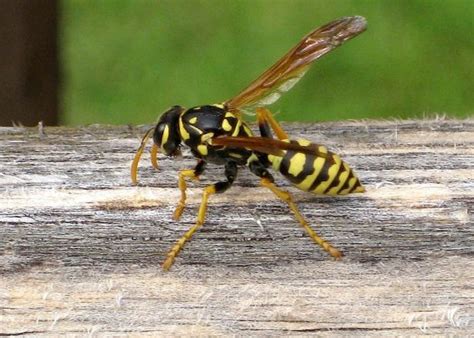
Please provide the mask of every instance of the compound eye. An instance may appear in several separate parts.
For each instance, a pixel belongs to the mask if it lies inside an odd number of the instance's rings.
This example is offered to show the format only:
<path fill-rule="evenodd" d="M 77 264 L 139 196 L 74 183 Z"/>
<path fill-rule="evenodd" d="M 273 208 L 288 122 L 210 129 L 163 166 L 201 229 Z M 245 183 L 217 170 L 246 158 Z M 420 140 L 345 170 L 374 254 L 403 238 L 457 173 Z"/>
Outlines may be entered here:
<path fill-rule="evenodd" d="M 169 135 L 169 128 L 166 124 L 159 123 L 155 128 L 155 130 L 153 136 L 153 140 L 155 144 L 156 145 L 161 148 L 164 148 L 162 147 L 163 141 L 163 137 L 165 133 L 165 129 L 168 129 L 167 133 L 165 134 Z M 167 138 L 170 136 L 166 136 Z"/>
<path fill-rule="evenodd" d="M 169 124 L 165 123 L 159 123 L 155 130 L 154 137 L 154 141 L 156 145 L 158 145 L 161 150 L 165 155 L 170 156 L 176 156 L 179 152 L 179 141 L 174 133 L 174 129 L 171 128 Z"/>
<path fill-rule="evenodd" d="M 160 148 L 162 152 L 168 156 L 174 156 L 179 152 L 179 148 L 181 141 L 178 129 L 179 118 L 180 114 L 183 110 L 183 108 L 179 106 L 173 106 L 161 116 L 159 121 L 155 129 L 153 137 L 154 143 Z"/>

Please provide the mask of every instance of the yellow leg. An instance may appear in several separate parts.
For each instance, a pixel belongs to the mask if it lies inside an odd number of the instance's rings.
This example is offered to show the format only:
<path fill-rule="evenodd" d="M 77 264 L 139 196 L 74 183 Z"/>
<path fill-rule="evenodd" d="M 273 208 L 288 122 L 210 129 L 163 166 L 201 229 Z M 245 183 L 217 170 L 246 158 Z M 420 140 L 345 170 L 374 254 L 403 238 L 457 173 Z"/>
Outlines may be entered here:
<path fill-rule="evenodd" d="M 275 119 L 274 119 L 272 114 L 268 109 L 264 108 L 257 108 L 256 113 L 257 111 L 257 120 L 259 125 L 262 125 L 268 123 L 277 136 L 279 140 L 289 139 L 288 135 L 286 133 Z"/>
<path fill-rule="evenodd" d="M 197 175 L 196 174 L 194 169 L 190 169 L 188 170 L 184 170 L 180 171 L 179 176 L 178 186 L 180 191 L 181 191 L 181 196 L 177 206 L 174 212 L 173 217 L 174 220 L 179 220 L 182 214 L 185 207 L 186 201 L 186 190 L 187 186 L 186 182 L 186 178 L 189 178 L 197 180 L 199 179 Z"/>
<path fill-rule="evenodd" d="M 299 211 L 296 205 L 293 201 L 291 195 L 287 192 L 276 187 L 270 180 L 266 178 L 261 178 L 261 185 L 268 188 L 278 197 L 282 200 L 285 201 L 293 212 L 296 218 L 314 242 L 319 245 L 332 256 L 339 260 L 343 256 L 342 252 L 333 247 L 332 245 L 318 235 L 308 224 Z"/>
<path fill-rule="evenodd" d="M 164 270 L 169 270 L 173 263 L 175 259 L 184 246 L 186 242 L 190 240 L 194 233 L 203 225 L 205 218 L 206 214 L 208 197 L 213 194 L 216 193 L 216 189 L 214 185 L 212 185 L 205 188 L 204 190 L 202 199 L 198 214 L 198 217 L 195 225 L 188 230 L 176 243 L 171 249 L 168 253 L 166 258 L 162 266 Z"/>
<path fill-rule="evenodd" d="M 186 182 L 186 178 L 190 178 L 192 179 L 199 180 L 199 176 L 203 173 L 206 163 L 202 160 L 198 160 L 198 162 L 194 169 L 184 170 L 179 173 L 178 186 L 181 192 L 181 196 L 177 206 L 174 213 L 173 219 L 178 221 L 182 214 L 185 207 L 186 199 L 186 190 L 187 186 Z"/>

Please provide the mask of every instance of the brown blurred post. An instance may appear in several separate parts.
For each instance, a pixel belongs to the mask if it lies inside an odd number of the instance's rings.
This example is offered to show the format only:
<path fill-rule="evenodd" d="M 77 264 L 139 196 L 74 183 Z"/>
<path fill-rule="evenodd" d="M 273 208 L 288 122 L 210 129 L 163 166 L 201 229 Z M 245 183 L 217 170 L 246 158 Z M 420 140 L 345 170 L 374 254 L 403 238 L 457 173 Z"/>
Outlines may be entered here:
<path fill-rule="evenodd" d="M 0 0 L 0 122 L 3 126 L 19 123 L 26 125 L 36 125 L 40 120 L 46 125 L 56 125 L 58 120 L 58 82 L 59 76 L 57 35 L 58 13 L 58 0 Z"/>

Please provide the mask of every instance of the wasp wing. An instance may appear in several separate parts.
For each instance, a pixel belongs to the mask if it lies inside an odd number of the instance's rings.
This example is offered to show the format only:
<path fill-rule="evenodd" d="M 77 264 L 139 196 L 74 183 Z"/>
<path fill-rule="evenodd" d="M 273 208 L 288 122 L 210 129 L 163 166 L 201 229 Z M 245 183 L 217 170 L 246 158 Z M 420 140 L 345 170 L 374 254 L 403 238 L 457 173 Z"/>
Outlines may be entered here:
<path fill-rule="evenodd" d="M 366 19 L 360 16 L 340 18 L 316 29 L 303 38 L 300 42 L 245 89 L 236 96 L 224 103 L 230 111 L 241 111 L 252 112 L 256 108 L 269 105 L 277 101 L 281 95 L 291 89 L 302 77 L 310 66 L 312 62 L 334 49 L 346 41 L 365 31 L 367 24 Z"/>
<path fill-rule="evenodd" d="M 285 141 L 263 137 L 218 137 L 212 139 L 212 145 L 223 146 L 234 148 L 242 148 L 266 154 L 278 156 L 284 156 L 286 151 L 294 151 L 326 158 L 328 157 L 327 151 L 321 151 L 317 145 L 309 143 L 305 145 L 300 144 L 296 141 L 291 141 L 287 140 Z"/>

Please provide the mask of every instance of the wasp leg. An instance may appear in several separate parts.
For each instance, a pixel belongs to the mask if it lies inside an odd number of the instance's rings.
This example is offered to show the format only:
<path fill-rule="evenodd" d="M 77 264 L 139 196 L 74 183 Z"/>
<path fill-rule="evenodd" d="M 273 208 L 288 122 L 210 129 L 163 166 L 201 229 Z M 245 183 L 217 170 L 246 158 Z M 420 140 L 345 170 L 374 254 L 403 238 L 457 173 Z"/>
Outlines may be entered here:
<path fill-rule="evenodd" d="M 254 161 L 249 164 L 249 170 L 256 175 L 261 178 L 260 184 L 265 187 L 269 188 L 277 197 L 286 202 L 294 214 L 296 218 L 314 242 L 319 245 L 332 256 L 337 259 L 341 258 L 343 254 L 329 243 L 318 235 L 309 225 L 299 211 L 296 205 L 293 201 L 292 196 L 287 192 L 283 190 L 278 188 L 274 183 L 274 178 L 268 171 L 263 164 L 258 161 Z"/>
<path fill-rule="evenodd" d="M 256 113 L 257 111 L 257 121 L 259 126 L 260 132 L 262 137 L 273 138 L 270 128 L 274 131 L 279 140 L 289 139 L 287 134 L 273 117 L 272 113 L 268 109 L 264 108 L 257 108 Z"/>
<path fill-rule="evenodd" d="M 187 231 L 175 244 L 168 253 L 166 258 L 162 266 L 164 270 L 169 270 L 178 254 L 184 246 L 186 242 L 190 240 L 193 235 L 203 224 L 205 219 L 207 208 L 208 197 L 216 193 L 221 193 L 227 190 L 233 183 L 237 174 L 237 166 L 235 162 L 227 162 L 225 168 L 225 175 L 228 181 L 222 181 L 206 187 L 203 192 L 203 195 L 197 218 L 196 224 Z"/>
<path fill-rule="evenodd" d="M 265 187 L 269 188 L 277 197 L 286 202 L 294 214 L 296 218 L 314 242 L 319 245 L 332 256 L 337 259 L 341 258 L 343 254 L 329 243 L 318 235 L 309 225 L 299 211 L 296 205 L 293 201 L 292 196 L 287 192 L 279 188 L 274 184 L 274 180 L 272 176 L 263 165 L 259 162 L 255 161 L 250 163 L 249 167 L 252 172 L 261 178 L 260 184 Z"/>
<path fill-rule="evenodd" d="M 198 160 L 198 162 L 194 169 L 184 170 L 180 171 L 179 176 L 178 186 L 181 192 L 181 196 L 173 215 L 173 219 L 177 221 L 181 216 L 185 207 L 186 203 L 186 190 L 187 186 L 186 182 L 186 178 L 189 178 L 198 180 L 200 175 L 204 172 L 206 162 L 203 160 Z"/>
<path fill-rule="evenodd" d="M 342 252 L 333 247 L 332 245 L 322 238 L 312 229 L 304 218 L 299 211 L 296 205 L 293 201 L 292 196 L 287 192 L 276 187 L 272 181 L 267 178 L 261 178 L 261 185 L 270 189 L 277 197 L 286 202 L 294 214 L 296 218 L 314 242 L 322 247 L 324 250 L 337 259 L 341 258 L 343 256 Z"/>

